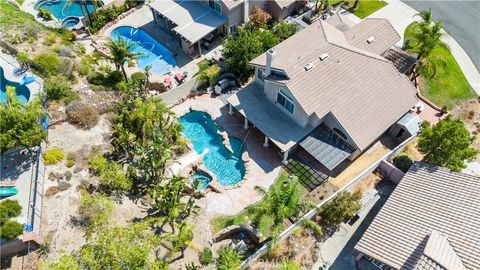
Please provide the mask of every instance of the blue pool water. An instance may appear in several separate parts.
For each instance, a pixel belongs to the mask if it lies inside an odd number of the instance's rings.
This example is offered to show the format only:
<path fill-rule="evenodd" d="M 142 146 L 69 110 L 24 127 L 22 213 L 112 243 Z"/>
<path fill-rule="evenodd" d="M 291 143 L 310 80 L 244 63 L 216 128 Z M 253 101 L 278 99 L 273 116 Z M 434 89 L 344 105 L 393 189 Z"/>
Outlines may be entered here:
<path fill-rule="evenodd" d="M 170 69 L 176 66 L 176 62 L 173 55 L 170 51 L 144 31 L 143 30 L 128 26 L 122 26 L 112 30 L 111 36 L 114 40 L 118 40 L 121 38 L 126 39 L 127 42 L 133 42 L 137 44 L 132 51 L 142 54 L 138 58 L 138 67 L 144 70 L 147 65 L 152 65 L 151 73 L 164 74 L 169 73 Z"/>
<path fill-rule="evenodd" d="M 243 146 L 242 141 L 234 137 L 230 137 L 230 141 L 234 154 L 227 150 L 223 143 L 221 136 L 216 133 L 218 129 L 208 113 L 193 111 L 186 114 L 180 118 L 180 122 L 183 128 L 182 134 L 192 142 L 194 149 L 199 155 L 206 151 L 203 161 L 204 166 L 216 175 L 218 182 L 222 185 L 227 186 L 235 184 L 242 180 L 245 174 L 245 167 L 241 157 Z"/>
<path fill-rule="evenodd" d="M 19 84 L 20 83 L 12 82 L 10 81 L 5 78 L 3 69 L 4 68 L 0 67 L 0 103 L 6 103 L 7 99 L 6 92 L 6 87 L 8 86 L 12 86 L 16 88 L 16 92 L 17 98 L 22 104 L 26 104 L 28 101 L 30 97 L 30 91 L 27 86 Z"/>
<path fill-rule="evenodd" d="M 53 16 L 59 20 L 62 20 L 68 17 L 81 17 L 88 15 L 82 13 L 81 1 L 73 1 L 69 6 L 67 0 L 39 0 L 35 6 L 36 11 L 41 8 L 46 10 L 50 12 Z M 87 7 L 90 12 L 94 12 L 94 6 L 93 2 L 87 1 Z"/>
<path fill-rule="evenodd" d="M 202 190 L 207 188 L 212 179 L 211 176 L 206 173 L 201 171 L 197 171 L 195 174 L 190 177 L 190 178 L 192 185 L 195 181 L 198 184 L 197 189 L 201 189 Z"/>

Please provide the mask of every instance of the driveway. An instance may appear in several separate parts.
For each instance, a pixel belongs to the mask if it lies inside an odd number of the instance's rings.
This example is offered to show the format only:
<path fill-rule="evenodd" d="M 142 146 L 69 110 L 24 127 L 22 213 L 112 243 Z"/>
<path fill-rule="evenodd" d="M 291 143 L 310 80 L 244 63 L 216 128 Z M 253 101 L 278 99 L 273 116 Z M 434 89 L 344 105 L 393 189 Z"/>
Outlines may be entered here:
<path fill-rule="evenodd" d="M 479 30 L 480 24 L 480 1 L 402 1 L 406 4 L 418 11 L 426 10 L 431 8 L 433 16 L 435 20 L 441 20 L 443 24 L 443 28 L 451 35 L 452 35 L 467 53 L 478 70 L 480 71 L 480 34 Z"/>

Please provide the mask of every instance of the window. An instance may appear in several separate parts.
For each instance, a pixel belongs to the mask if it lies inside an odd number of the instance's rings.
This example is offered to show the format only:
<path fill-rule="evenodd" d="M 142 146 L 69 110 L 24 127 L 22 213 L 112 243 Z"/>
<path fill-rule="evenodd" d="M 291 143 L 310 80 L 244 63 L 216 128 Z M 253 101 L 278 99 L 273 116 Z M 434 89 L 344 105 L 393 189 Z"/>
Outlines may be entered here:
<path fill-rule="evenodd" d="M 260 69 L 256 69 L 258 70 L 257 73 L 257 77 L 262 81 L 264 81 L 264 74 L 262 70 Z"/>
<path fill-rule="evenodd" d="M 235 34 L 237 31 L 237 26 L 236 24 L 232 24 L 229 29 L 230 34 Z"/>
<path fill-rule="evenodd" d="M 209 7 L 217 12 L 221 14 L 221 5 L 218 0 L 209 0 Z"/>
<path fill-rule="evenodd" d="M 294 108 L 293 100 L 287 96 L 280 90 L 278 93 L 277 98 L 277 102 L 280 104 L 287 110 L 291 113 L 293 114 Z"/>
<path fill-rule="evenodd" d="M 334 132 L 345 140 L 347 140 L 347 136 L 341 131 L 337 128 L 333 128 L 333 130 Z"/>

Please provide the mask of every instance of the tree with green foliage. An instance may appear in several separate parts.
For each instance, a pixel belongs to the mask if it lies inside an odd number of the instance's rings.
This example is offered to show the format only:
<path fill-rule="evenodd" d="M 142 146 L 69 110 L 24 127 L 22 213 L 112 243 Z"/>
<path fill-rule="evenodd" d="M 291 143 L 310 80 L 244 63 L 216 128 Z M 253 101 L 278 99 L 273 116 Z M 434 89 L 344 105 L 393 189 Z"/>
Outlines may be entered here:
<path fill-rule="evenodd" d="M 159 98 L 146 98 L 145 91 L 141 90 L 130 93 L 126 93 L 124 101 L 120 104 L 120 111 L 115 120 L 114 124 L 113 139 L 112 143 L 115 149 L 116 153 L 124 159 L 130 161 L 138 170 L 142 172 L 143 183 L 138 183 L 137 188 L 141 188 L 141 184 L 148 186 L 162 181 L 167 163 L 174 157 L 175 153 L 180 153 L 186 148 L 186 144 L 181 136 L 181 126 L 175 116 Z M 132 87 L 128 87 L 130 92 Z"/>
<path fill-rule="evenodd" d="M 86 229 L 87 238 L 89 237 L 95 232 L 103 228 L 108 226 L 112 213 L 114 209 L 114 205 L 111 198 L 101 194 L 91 195 L 82 191 L 79 202 L 78 207 L 79 216 Z"/>
<path fill-rule="evenodd" d="M 297 26 L 295 24 L 291 24 L 284 22 L 282 22 L 275 25 L 272 30 L 274 35 L 279 38 L 280 42 L 288 38 L 294 34 L 295 34 L 297 30 Z"/>
<path fill-rule="evenodd" d="M 441 21 L 433 22 L 432 17 L 431 10 L 427 11 L 423 11 L 417 14 L 421 19 L 421 21 L 415 25 L 412 37 L 405 39 L 404 49 L 411 53 L 415 54 L 418 61 L 413 70 L 412 79 L 416 85 L 416 80 L 419 75 L 426 77 L 434 77 L 437 71 L 437 66 L 445 66 L 446 61 L 439 56 L 431 53 L 438 48 L 443 48 L 449 50 L 449 48 L 447 44 L 441 40 L 442 36 L 442 25 Z"/>
<path fill-rule="evenodd" d="M 127 40 L 123 38 L 120 38 L 117 40 L 110 39 L 107 45 L 110 51 L 112 61 L 115 65 L 117 70 L 121 70 L 124 76 L 124 80 L 128 82 L 128 77 L 124 65 L 126 63 L 130 63 L 138 57 L 141 54 L 133 51 L 134 47 L 138 45 L 132 42 L 127 42 Z"/>
<path fill-rule="evenodd" d="M 428 122 L 423 122 L 418 141 L 418 149 L 424 156 L 423 161 L 434 165 L 448 168 L 454 171 L 460 171 L 466 167 L 465 161 L 473 161 L 478 154 L 479 150 L 470 146 L 474 142 L 474 138 L 466 128 L 461 120 L 452 118 L 450 116 L 439 121 L 435 126 L 431 126 Z"/>
<path fill-rule="evenodd" d="M 19 100 L 16 97 L 15 89 L 13 87 L 7 86 L 7 102 L 4 104 L 0 104 L 0 150 L 4 151 L 18 147 L 23 147 L 28 148 L 39 145 L 47 136 L 47 132 L 43 130 L 40 124 L 40 119 L 46 115 L 44 108 L 42 107 L 40 99 L 36 97 L 25 105 L 21 104 Z"/>
<path fill-rule="evenodd" d="M 236 74 L 241 81 L 245 82 L 252 76 L 254 69 L 249 63 L 253 59 L 265 51 L 279 43 L 279 38 L 272 34 L 271 30 L 259 30 L 254 28 L 252 22 L 238 29 L 238 33 L 235 35 L 229 35 L 223 43 L 223 55 L 225 59 L 225 63 L 229 70 Z"/>
<path fill-rule="evenodd" d="M 205 62 L 199 65 L 199 70 L 197 74 L 195 75 L 198 75 L 201 82 L 209 86 L 215 83 L 215 82 L 220 75 L 221 68 L 218 65 L 209 63 L 210 62 L 206 61 Z"/>
<path fill-rule="evenodd" d="M 184 222 L 179 225 L 179 229 L 178 233 L 169 233 L 165 235 L 162 235 L 162 245 L 166 247 L 169 251 L 168 252 L 168 256 L 173 260 L 171 262 L 175 261 L 184 257 L 184 253 L 186 249 L 191 243 L 194 235 L 192 230 L 192 226 L 188 225 Z M 180 256 L 173 258 L 173 257 L 180 252 Z"/>
<path fill-rule="evenodd" d="M 319 214 L 322 222 L 328 225 L 337 225 L 349 219 L 355 215 L 359 211 L 361 207 L 360 202 L 362 195 L 359 191 L 352 193 L 344 191 L 337 195 L 334 199 L 327 203 L 320 209 Z"/>
<path fill-rule="evenodd" d="M 131 179 L 125 174 L 122 168 L 119 164 L 114 161 L 108 161 L 104 156 L 96 154 L 89 158 L 89 167 L 92 172 L 101 177 L 100 181 L 102 185 L 115 192 L 119 194 L 125 193 L 131 190 L 133 184 Z"/>
<path fill-rule="evenodd" d="M 235 270 L 240 269 L 240 267 L 242 260 L 242 256 L 239 252 L 232 248 L 228 246 L 224 246 L 219 249 L 218 254 L 219 256 L 216 261 L 216 269 L 221 270 Z"/>
<path fill-rule="evenodd" d="M 107 227 L 100 229 L 94 237 L 82 247 L 76 256 L 68 255 L 63 256 L 58 262 L 50 265 L 48 269 L 62 270 L 65 269 L 151 269 L 160 270 L 167 269 L 166 265 L 163 261 L 153 259 L 152 253 L 154 249 L 160 242 L 159 237 L 152 232 L 146 223 L 134 223 L 125 227 L 119 226 Z"/>
<path fill-rule="evenodd" d="M 284 220 L 290 218 L 294 220 L 298 218 L 302 212 L 307 209 L 307 207 L 313 204 L 308 201 L 301 199 L 301 193 L 298 181 L 295 178 L 287 181 L 282 184 L 272 186 L 270 190 L 264 188 L 259 186 L 255 186 L 255 190 L 263 197 L 261 202 L 253 206 L 255 210 L 255 212 L 261 215 L 266 215 L 270 216 L 274 219 L 273 234 L 278 234 L 283 227 L 282 227 Z"/>
<path fill-rule="evenodd" d="M 159 183 L 151 189 L 149 190 L 149 194 L 153 201 L 152 205 L 153 213 L 154 214 L 161 216 L 161 223 L 160 228 L 163 229 L 164 224 L 169 224 L 171 230 L 175 233 L 176 224 L 180 224 L 190 216 L 198 212 L 199 208 L 195 203 L 195 200 L 192 193 L 187 184 L 186 178 L 178 176 L 174 176 L 164 184 Z"/>
<path fill-rule="evenodd" d="M 23 233 L 23 228 L 22 224 L 18 223 L 17 221 L 11 220 L 7 220 L 1 225 L 0 230 L 0 238 L 4 238 L 8 240 L 10 240 L 14 239 L 19 236 Z"/>
<path fill-rule="evenodd" d="M 8 240 L 12 240 L 23 233 L 23 226 L 17 222 L 10 219 L 13 218 L 18 217 L 21 213 L 22 208 L 16 200 L 11 200 L 7 199 L 0 203 L 0 238 L 4 238 Z"/>

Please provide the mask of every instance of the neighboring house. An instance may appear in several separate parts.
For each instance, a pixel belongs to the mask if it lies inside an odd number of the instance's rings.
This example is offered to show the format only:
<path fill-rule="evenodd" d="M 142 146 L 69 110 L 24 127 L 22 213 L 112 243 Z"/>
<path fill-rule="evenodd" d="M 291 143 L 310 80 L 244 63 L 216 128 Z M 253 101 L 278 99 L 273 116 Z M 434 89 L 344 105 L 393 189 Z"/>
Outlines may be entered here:
<path fill-rule="evenodd" d="M 362 255 L 366 256 L 381 269 L 418 269 L 427 270 L 442 269 L 451 270 L 480 269 L 480 177 L 466 174 L 453 172 L 447 169 L 423 163 L 415 163 L 405 175 L 387 201 L 354 248 L 360 253 L 357 259 L 361 259 Z"/>
<path fill-rule="evenodd" d="M 178 41 L 180 46 L 184 52 L 192 56 L 202 55 L 202 43 L 211 42 L 214 35 L 219 34 L 227 35 L 236 33 L 237 27 L 247 22 L 251 13 L 256 5 L 271 14 L 274 20 L 279 21 L 295 13 L 304 6 L 304 1 L 286 0 L 277 0 L 273 1 L 265 0 L 261 1 L 239 0 L 210 0 L 190 1 L 163 0 L 159 1 L 154 1 L 148 4 L 152 12 L 154 22 L 163 30 L 168 33 Z"/>
<path fill-rule="evenodd" d="M 302 148 L 311 155 L 310 160 L 318 160 L 330 173 L 345 159 L 352 160 L 373 144 L 393 125 L 408 113 L 411 108 L 418 102 L 415 88 L 407 78 L 397 70 L 391 62 L 382 57 L 400 38 L 388 21 L 380 19 L 367 19 L 343 32 L 326 22 L 319 20 L 250 62 L 255 68 L 255 80 L 244 88 L 228 98 L 229 112 L 238 111 L 245 117 L 245 128 L 252 124 L 265 135 L 265 147 L 271 142 L 283 155 L 283 161 L 287 162 L 290 152 L 297 148 Z"/>

